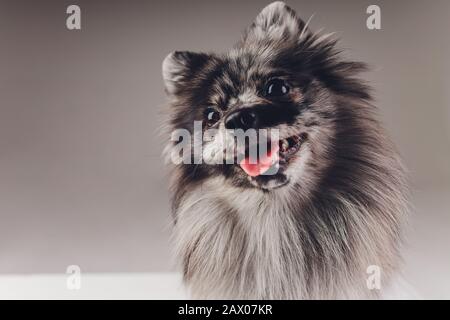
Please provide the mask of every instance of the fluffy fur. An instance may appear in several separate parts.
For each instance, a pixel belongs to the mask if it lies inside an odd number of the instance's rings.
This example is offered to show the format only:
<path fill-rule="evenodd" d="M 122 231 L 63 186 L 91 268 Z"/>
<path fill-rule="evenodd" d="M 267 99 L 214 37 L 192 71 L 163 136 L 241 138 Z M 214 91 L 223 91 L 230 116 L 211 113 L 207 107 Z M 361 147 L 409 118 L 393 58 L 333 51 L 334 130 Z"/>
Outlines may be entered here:
<path fill-rule="evenodd" d="M 180 164 L 172 167 L 174 238 L 176 253 L 182 263 L 184 278 L 193 298 L 244 299 L 307 299 L 378 298 L 381 291 L 367 289 L 367 266 L 378 265 L 382 272 L 382 290 L 388 286 L 398 270 L 402 227 L 407 213 L 406 188 L 404 170 L 394 148 L 377 120 L 368 87 L 355 76 L 366 69 L 365 64 L 343 60 L 332 35 L 315 34 L 285 3 L 276 2 L 263 9 L 235 47 L 224 55 L 187 52 L 173 52 L 163 62 L 163 75 L 171 106 L 169 125 L 170 130 L 181 128 L 193 131 L 193 122 L 204 120 L 204 110 L 212 105 L 221 112 L 221 118 L 214 126 L 223 132 L 226 115 L 236 110 L 250 106 L 267 105 L 275 117 L 290 114 L 269 126 L 280 130 L 280 139 L 295 135 L 303 138 L 300 150 L 278 174 L 272 177 L 250 177 L 237 165 Z M 284 79 L 291 85 L 287 98 L 270 100 L 261 93 L 266 82 L 275 76 Z M 219 151 L 223 147 L 217 141 L 205 142 L 205 150 L 213 146 Z M 166 153 L 175 145 L 169 142 Z"/>

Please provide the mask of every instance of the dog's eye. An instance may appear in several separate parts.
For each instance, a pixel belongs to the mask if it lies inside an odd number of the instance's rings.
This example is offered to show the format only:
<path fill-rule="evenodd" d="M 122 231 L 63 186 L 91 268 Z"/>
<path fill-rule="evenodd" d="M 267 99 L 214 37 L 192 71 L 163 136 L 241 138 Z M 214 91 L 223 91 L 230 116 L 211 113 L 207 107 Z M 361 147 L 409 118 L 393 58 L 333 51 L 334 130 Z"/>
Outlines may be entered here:
<path fill-rule="evenodd" d="M 271 97 L 278 97 L 286 95 L 289 91 L 289 86 L 283 80 L 279 79 L 273 79 L 268 82 L 268 83 L 266 87 L 266 93 L 265 91 L 266 96 Z"/>
<path fill-rule="evenodd" d="M 204 114 L 207 125 L 211 126 L 212 125 L 216 123 L 216 122 L 220 120 L 220 113 L 215 109 L 210 107 L 205 110 Z"/>

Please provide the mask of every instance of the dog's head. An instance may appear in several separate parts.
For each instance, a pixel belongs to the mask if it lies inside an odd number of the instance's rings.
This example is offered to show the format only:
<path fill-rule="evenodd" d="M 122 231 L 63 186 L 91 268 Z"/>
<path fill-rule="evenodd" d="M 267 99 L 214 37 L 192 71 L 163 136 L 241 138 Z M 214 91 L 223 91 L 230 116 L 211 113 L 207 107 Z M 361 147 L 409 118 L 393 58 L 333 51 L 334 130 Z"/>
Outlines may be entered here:
<path fill-rule="evenodd" d="M 167 92 L 172 101 L 171 130 L 184 128 L 194 135 L 194 121 L 201 121 L 203 133 L 215 130 L 211 139 L 203 139 L 201 152 L 205 161 L 221 156 L 219 163 L 212 164 L 202 163 L 184 165 L 187 175 L 195 179 L 203 179 L 215 175 L 224 175 L 231 184 L 242 187 L 259 188 L 267 190 L 295 184 L 306 186 L 313 183 L 323 175 L 333 160 L 339 128 L 351 122 L 345 101 L 354 101 L 370 99 L 366 87 L 353 77 L 355 73 L 364 69 L 364 64 L 340 61 L 332 34 L 314 34 L 308 27 L 308 23 L 300 19 L 293 10 L 281 2 L 275 2 L 264 8 L 234 48 L 224 55 L 175 51 L 168 55 L 163 63 L 163 75 Z M 258 143 L 270 146 L 251 163 L 247 146 L 242 150 L 232 153 L 232 158 L 236 160 L 234 164 L 226 163 L 229 155 L 225 150 L 236 141 L 229 138 L 229 131 L 236 130 L 267 130 L 268 143 Z M 242 159 L 236 159 L 236 154 L 243 154 Z"/>

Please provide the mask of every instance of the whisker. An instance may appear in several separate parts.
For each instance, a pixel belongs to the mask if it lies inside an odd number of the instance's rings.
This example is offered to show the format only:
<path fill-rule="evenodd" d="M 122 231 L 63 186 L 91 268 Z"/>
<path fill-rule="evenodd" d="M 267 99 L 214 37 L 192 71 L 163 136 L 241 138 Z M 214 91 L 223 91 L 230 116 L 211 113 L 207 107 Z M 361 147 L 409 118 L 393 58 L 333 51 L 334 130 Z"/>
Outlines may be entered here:
<path fill-rule="evenodd" d="M 303 39 L 302 38 L 306 32 L 309 25 L 315 14 L 314 12 L 307 21 L 303 28 L 299 37 L 299 39 Z"/>

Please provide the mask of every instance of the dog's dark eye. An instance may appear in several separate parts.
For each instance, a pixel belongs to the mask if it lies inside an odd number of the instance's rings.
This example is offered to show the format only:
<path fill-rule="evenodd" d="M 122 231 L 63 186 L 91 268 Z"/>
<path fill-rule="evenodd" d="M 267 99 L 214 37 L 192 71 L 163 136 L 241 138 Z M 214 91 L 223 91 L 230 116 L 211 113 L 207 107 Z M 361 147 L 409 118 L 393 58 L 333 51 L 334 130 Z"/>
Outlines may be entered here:
<path fill-rule="evenodd" d="M 220 120 L 220 114 L 216 109 L 209 107 L 204 111 L 204 115 L 207 125 L 211 126 L 212 125 L 216 123 L 216 122 Z"/>
<path fill-rule="evenodd" d="M 266 96 L 271 97 L 280 97 L 286 95 L 289 91 L 289 86 L 283 80 L 279 79 L 273 79 L 268 82 L 266 88 L 266 93 L 265 91 Z"/>

